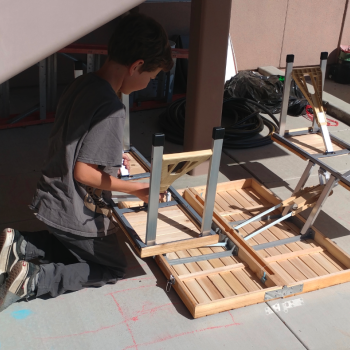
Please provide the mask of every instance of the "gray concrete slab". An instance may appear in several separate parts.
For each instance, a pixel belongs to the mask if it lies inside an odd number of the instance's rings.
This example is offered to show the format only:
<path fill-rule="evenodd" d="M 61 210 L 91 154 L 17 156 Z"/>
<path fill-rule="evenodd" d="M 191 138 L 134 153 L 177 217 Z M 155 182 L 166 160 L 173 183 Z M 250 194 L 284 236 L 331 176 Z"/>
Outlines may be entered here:
<path fill-rule="evenodd" d="M 327 350 L 332 349 L 350 349 L 350 315 L 348 311 L 350 303 L 350 283 L 347 283 L 294 297 L 267 302 L 271 309 L 269 310 L 276 310 L 273 315 L 277 315 L 300 340 L 304 344 L 307 349 Z"/>
<path fill-rule="evenodd" d="M 0 349 L 46 349 L 145 349 L 190 349 L 197 348 L 208 349 L 219 348 L 262 349 L 298 349 L 313 348 L 342 349 L 349 330 L 345 326 L 341 328 L 341 321 L 345 325 L 350 324 L 346 312 L 349 307 L 349 287 L 338 286 L 301 296 L 308 311 L 292 317 L 292 312 L 302 312 L 302 307 L 289 310 L 287 317 L 268 312 L 264 303 L 194 320 L 174 290 L 165 293 L 166 279 L 152 258 L 141 260 L 131 250 L 124 236 L 119 236 L 122 246 L 127 256 L 129 267 L 126 279 L 115 284 L 97 288 L 90 288 L 74 293 L 67 293 L 57 298 L 40 298 L 14 304 L 0 314 Z M 0 147 L 19 159 L 19 166 L 11 162 L 14 173 L 5 173 L 3 161 L 0 176 L 0 225 L 6 222 L 22 230 L 41 230 L 42 224 L 26 212 L 28 201 L 32 194 L 30 187 L 35 184 L 38 173 L 37 165 L 45 156 L 45 144 L 51 126 L 38 126 L 22 129 L 0 130 Z M 226 151 L 222 158 L 220 181 L 225 181 L 254 176 L 281 197 L 286 198 L 294 187 L 306 163 L 278 145 L 270 145 L 259 149 Z M 349 252 L 348 237 L 349 193 L 338 187 L 320 215 L 320 226 L 339 224 L 330 237 Z M 131 141 L 145 156 L 150 157 L 152 132 L 160 131 L 157 121 L 160 110 L 132 114 L 132 130 Z M 176 183 L 177 188 L 205 183 L 206 177 L 185 177 Z M 342 311 L 327 297 L 322 296 L 325 291 L 338 295 Z M 182 146 L 166 143 L 165 153 L 181 152 Z M 38 145 L 26 153 L 23 149 L 31 144 Z M 307 334 L 300 335 L 299 328 L 307 330 Z M 327 329 L 335 330 L 334 336 L 327 333 Z M 342 287 L 341 292 L 331 292 L 337 287 Z M 311 176 L 311 183 L 316 182 L 316 176 Z M 317 330 L 311 330 L 314 321 Z M 337 132 L 347 135 L 346 130 Z M 7 156 L 6 161 L 10 162 L 12 158 Z M 310 303 L 305 297 L 310 297 Z"/>
<path fill-rule="evenodd" d="M 238 347 L 243 350 L 247 349 L 279 349 L 294 350 L 305 349 L 302 345 L 277 316 L 266 314 L 266 304 L 259 304 L 194 320 L 174 290 L 165 293 L 166 279 L 152 258 L 140 260 L 134 254 L 123 244 L 129 262 L 128 277 L 114 285 L 109 285 L 99 288 L 89 288 L 78 292 L 66 294 L 54 299 L 38 298 L 29 302 L 20 302 L 12 305 L 0 315 L 0 349 L 38 349 L 80 349 L 93 350 L 101 347 L 107 350 L 124 349 L 148 349 L 152 350 L 169 349 L 191 349 L 195 348 L 208 349 Z"/>

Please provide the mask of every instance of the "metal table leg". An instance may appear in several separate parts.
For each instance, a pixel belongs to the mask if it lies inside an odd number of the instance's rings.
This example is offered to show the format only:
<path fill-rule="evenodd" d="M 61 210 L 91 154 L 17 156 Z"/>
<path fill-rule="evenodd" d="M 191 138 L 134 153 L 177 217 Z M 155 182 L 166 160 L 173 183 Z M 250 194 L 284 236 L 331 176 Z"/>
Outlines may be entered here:
<path fill-rule="evenodd" d="M 294 55 L 287 55 L 286 58 L 286 67 L 284 84 L 283 93 L 282 105 L 281 107 L 280 120 L 279 135 L 283 136 L 285 135 L 286 123 L 287 114 L 288 108 L 289 103 L 290 89 L 292 78 L 292 74 L 294 58 Z"/>
<path fill-rule="evenodd" d="M 145 242 L 147 246 L 155 245 L 156 237 L 157 223 L 159 204 L 159 197 L 161 177 L 162 167 L 162 159 L 164 147 L 165 138 L 164 134 L 154 134 L 152 142 L 152 157 L 151 164 L 150 187 L 149 192 L 150 190 L 147 212 L 146 237 Z"/>
<path fill-rule="evenodd" d="M 210 160 L 209 171 L 207 181 L 207 189 L 206 193 L 204 206 L 203 217 L 201 228 L 201 234 L 204 236 L 210 235 L 212 222 L 213 213 L 215 201 L 216 192 L 219 170 L 220 165 L 223 140 L 225 129 L 220 127 L 213 128 L 212 136 L 213 140 L 212 155 Z"/>
<path fill-rule="evenodd" d="M 129 99 L 129 95 L 122 94 L 122 103 L 124 104 L 126 113 L 126 116 L 124 128 L 124 137 L 123 141 L 124 147 L 124 151 L 129 151 L 131 146 L 130 139 L 130 110 Z"/>
<path fill-rule="evenodd" d="M 330 176 L 330 177 L 327 183 L 326 183 L 325 187 L 307 219 L 301 231 L 301 235 L 305 235 L 314 223 L 318 215 L 321 210 L 323 205 L 328 197 L 333 188 L 337 183 L 338 181 L 335 176 L 331 175 Z"/>
<path fill-rule="evenodd" d="M 313 167 L 315 164 L 310 161 L 309 161 L 299 181 L 294 190 L 292 195 L 296 194 L 298 192 L 303 189 L 311 173 L 311 171 Z M 282 216 L 286 215 L 290 210 L 292 206 L 288 206 L 286 207 L 285 207 L 282 213 Z"/>

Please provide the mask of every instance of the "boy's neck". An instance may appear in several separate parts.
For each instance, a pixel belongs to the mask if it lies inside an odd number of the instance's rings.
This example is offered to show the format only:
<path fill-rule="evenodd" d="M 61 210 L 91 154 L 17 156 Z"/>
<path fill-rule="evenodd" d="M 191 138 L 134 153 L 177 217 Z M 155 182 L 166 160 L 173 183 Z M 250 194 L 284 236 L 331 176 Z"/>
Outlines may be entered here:
<path fill-rule="evenodd" d="M 95 74 L 108 82 L 116 93 L 120 90 L 121 87 L 125 77 L 127 73 L 127 67 L 120 64 L 114 61 L 112 61 L 107 58 L 106 62 L 104 64 Z"/>

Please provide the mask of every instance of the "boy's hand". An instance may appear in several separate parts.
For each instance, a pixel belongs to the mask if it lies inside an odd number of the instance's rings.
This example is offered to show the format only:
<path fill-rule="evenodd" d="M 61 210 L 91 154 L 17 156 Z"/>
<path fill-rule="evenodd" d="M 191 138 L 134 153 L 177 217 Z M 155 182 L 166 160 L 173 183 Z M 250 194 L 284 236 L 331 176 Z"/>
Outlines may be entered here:
<path fill-rule="evenodd" d="M 130 172 L 130 157 L 127 155 L 129 154 L 123 153 L 122 157 L 123 159 L 123 164 L 128 171 Z"/>
<path fill-rule="evenodd" d="M 136 196 L 141 200 L 146 203 L 148 203 L 149 199 L 149 184 L 147 183 L 137 183 L 139 188 L 140 189 L 138 189 L 132 193 L 130 193 Z M 164 193 L 160 193 L 162 194 L 159 194 L 159 201 L 162 202 L 164 201 Z"/>

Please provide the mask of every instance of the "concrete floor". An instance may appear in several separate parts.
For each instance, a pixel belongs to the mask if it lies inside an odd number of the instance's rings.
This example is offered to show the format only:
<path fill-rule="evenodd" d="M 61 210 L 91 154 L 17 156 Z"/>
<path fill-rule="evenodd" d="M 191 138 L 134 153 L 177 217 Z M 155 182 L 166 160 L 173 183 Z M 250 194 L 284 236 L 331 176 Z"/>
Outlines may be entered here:
<path fill-rule="evenodd" d="M 141 260 L 132 251 L 122 235 L 120 241 L 127 256 L 129 266 L 127 278 L 114 285 L 107 285 L 101 288 L 88 288 L 78 292 L 65 294 L 56 298 L 40 298 L 16 303 L 0 314 L 0 349 L 52 350 L 81 349 L 153 349 L 243 349 L 350 349 L 350 282 L 299 296 L 255 305 L 194 320 L 174 290 L 165 293 L 166 279 L 152 258 Z M 52 125 L 40 125 L 24 128 L 0 130 L 0 147 L 3 151 L 0 160 L 0 228 L 13 227 L 22 230 L 38 230 L 43 228 L 42 223 L 36 219 L 27 206 L 31 200 L 46 152 L 48 138 Z M 272 144 L 258 149 L 236 150 L 225 150 L 222 157 L 220 181 L 234 180 L 253 176 L 283 199 L 288 197 L 306 165 L 304 161 L 278 145 Z M 339 186 L 328 200 L 315 225 L 350 254 L 350 193 Z M 160 130 L 156 121 L 161 110 L 132 113 L 131 126 L 132 132 L 131 141 L 149 159 L 151 151 L 151 134 Z M 205 176 L 191 177 L 186 175 L 174 185 L 178 188 L 202 184 L 207 180 Z M 350 170 L 349 156 L 332 158 L 332 166 L 341 171 Z M 350 143 L 349 127 L 342 122 L 336 127 L 329 130 Z M 288 118 L 289 127 L 300 127 L 308 123 L 304 118 Z M 166 143 L 165 153 L 181 151 L 181 146 Z M 313 172 L 309 183 L 315 183 L 317 179 Z M 294 308 L 287 302 L 293 300 Z"/>

